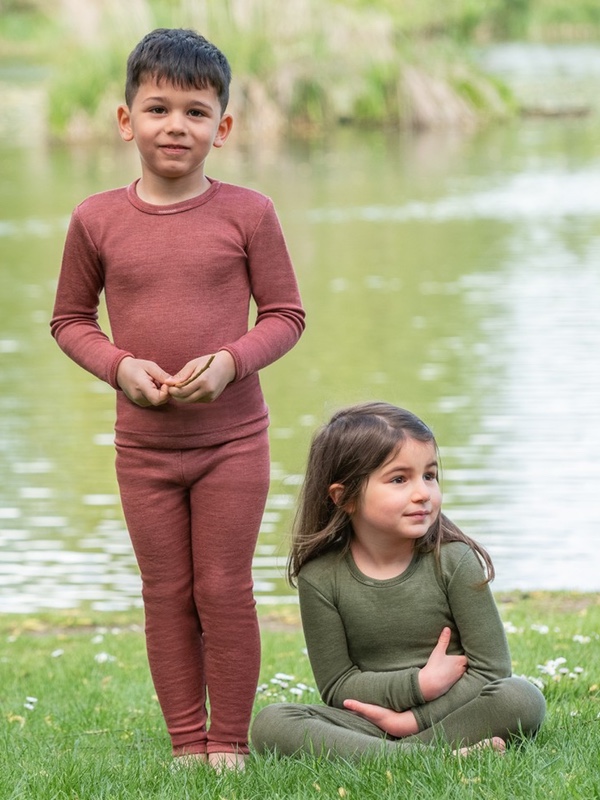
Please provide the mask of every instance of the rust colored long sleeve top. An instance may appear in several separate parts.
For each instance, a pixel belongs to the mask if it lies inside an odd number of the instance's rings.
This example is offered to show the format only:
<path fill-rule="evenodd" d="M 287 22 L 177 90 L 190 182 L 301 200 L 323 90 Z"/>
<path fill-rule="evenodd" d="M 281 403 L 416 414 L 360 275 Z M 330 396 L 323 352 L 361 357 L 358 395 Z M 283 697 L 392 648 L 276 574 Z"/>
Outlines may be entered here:
<path fill-rule="evenodd" d="M 256 191 L 213 180 L 208 190 L 197 197 L 167 206 L 150 205 L 137 197 L 135 184 L 90 196 L 74 210 L 67 235 L 50 331 L 64 352 L 82 367 L 117 389 L 116 374 L 121 360 L 128 355 L 153 361 L 173 375 L 191 359 L 226 349 L 235 361 L 236 377 L 213 404 L 184 404 L 171 400 L 163 406 L 142 408 L 129 401 L 122 391 L 117 392 L 116 444 L 174 449 L 209 446 L 258 432 L 268 426 L 268 412 L 256 373 L 294 347 L 304 328 L 304 313 L 289 253 L 271 200 Z M 98 306 L 104 291 L 112 339 L 98 325 Z M 254 298 L 257 314 L 254 326 L 249 328 L 250 298 Z"/>

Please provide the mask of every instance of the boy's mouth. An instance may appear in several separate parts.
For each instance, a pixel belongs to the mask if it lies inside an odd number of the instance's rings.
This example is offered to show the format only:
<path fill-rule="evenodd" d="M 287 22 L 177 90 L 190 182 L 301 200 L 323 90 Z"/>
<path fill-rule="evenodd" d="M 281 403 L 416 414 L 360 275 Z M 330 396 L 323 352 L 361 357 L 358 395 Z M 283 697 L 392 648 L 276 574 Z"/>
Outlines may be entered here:
<path fill-rule="evenodd" d="M 181 153 L 185 152 L 190 148 L 180 145 L 168 144 L 160 146 L 163 151 L 171 153 Z"/>

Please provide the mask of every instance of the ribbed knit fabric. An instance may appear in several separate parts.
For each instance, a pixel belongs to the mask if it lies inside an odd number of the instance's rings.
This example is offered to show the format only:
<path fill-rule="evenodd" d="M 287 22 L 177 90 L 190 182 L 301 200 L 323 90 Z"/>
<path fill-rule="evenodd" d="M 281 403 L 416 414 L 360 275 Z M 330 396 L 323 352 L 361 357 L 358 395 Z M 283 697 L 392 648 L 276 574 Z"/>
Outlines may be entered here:
<path fill-rule="evenodd" d="M 427 727 L 479 694 L 483 684 L 509 676 L 511 672 L 510 656 L 504 630 L 489 585 L 480 586 L 485 576 L 476 555 L 466 544 L 456 542 L 443 545 L 441 551 L 441 569 L 437 568 L 433 552 L 414 558 L 405 572 L 395 578 L 384 580 L 370 579 L 358 570 L 350 553 L 341 558 L 333 552 L 306 564 L 299 576 L 300 606 L 310 660 L 321 695 L 326 704 L 342 708 L 344 699 L 353 698 L 399 710 L 411 708 L 417 717 L 420 729 Z M 424 705 L 417 681 L 418 669 L 425 665 L 445 625 L 453 631 L 448 654 L 467 654 L 469 662 L 468 672 L 442 697 Z"/>
<path fill-rule="evenodd" d="M 416 556 L 402 575 L 386 580 L 372 579 L 360 572 L 350 554 L 329 553 L 306 564 L 299 574 L 299 594 L 303 626 L 309 657 L 319 691 L 327 707 L 280 704 L 261 710 L 253 727 L 253 742 L 260 751 L 276 749 L 283 753 L 306 752 L 335 752 L 346 757 L 401 747 L 422 746 L 440 738 L 454 744 L 473 744 L 486 737 L 535 733 L 544 718 L 545 702 L 539 690 L 526 680 L 511 677 L 511 663 L 506 637 L 489 585 L 483 585 L 483 570 L 474 552 L 465 544 L 457 542 L 442 545 L 439 567 L 433 553 Z M 448 655 L 465 654 L 468 660 L 467 672 L 441 697 L 425 703 L 418 684 L 418 670 L 425 665 L 445 625 L 452 631 Z M 342 708 L 345 699 L 354 699 L 400 711 L 411 709 L 418 721 L 420 733 L 394 743 L 381 743 L 385 733 L 358 715 Z"/>
<path fill-rule="evenodd" d="M 295 344 L 304 328 L 304 314 L 291 261 L 272 201 L 256 191 L 212 180 L 210 188 L 198 197 L 168 206 L 149 205 L 138 198 L 134 185 L 98 194 L 87 199 L 74 210 L 67 237 L 50 330 L 61 348 L 79 365 L 116 388 L 117 366 L 126 355 L 153 361 L 172 375 L 193 358 L 227 349 L 235 359 L 236 377 L 214 404 L 185 404 L 174 401 L 156 408 L 140 408 L 117 392 L 116 442 L 120 444 L 176 449 L 211 445 L 255 433 L 268 425 L 267 410 L 260 388 L 257 371 L 279 358 Z M 98 300 L 104 290 L 113 341 L 98 326 Z M 247 330 L 251 296 L 258 307 L 255 325 Z"/>
<path fill-rule="evenodd" d="M 168 206 L 153 206 L 138 199 L 136 184 L 91 196 L 74 210 L 66 240 L 51 329 L 60 347 L 78 364 L 115 388 L 118 365 L 128 355 L 152 361 L 173 376 L 192 359 L 226 349 L 235 360 L 236 376 L 214 403 L 183 403 L 172 400 L 158 407 L 139 407 L 117 390 L 117 473 L 125 516 L 142 576 L 149 662 L 175 753 L 248 752 L 248 729 L 258 676 L 260 647 L 252 580 L 252 558 L 269 485 L 268 414 L 257 372 L 280 357 L 296 343 L 305 325 L 295 274 L 271 200 L 255 191 L 211 180 L 209 189 L 198 197 Z M 98 305 L 104 291 L 112 340 L 98 326 Z M 258 309 L 254 326 L 248 328 L 251 299 Z"/>
<path fill-rule="evenodd" d="M 125 517 L 142 576 L 147 649 L 154 684 L 172 742 L 173 753 L 247 751 L 248 730 L 258 679 L 260 660 L 260 638 L 253 593 L 252 560 L 269 484 L 269 458 L 267 431 L 213 447 L 177 451 L 118 446 L 116 466 Z M 206 697 L 210 703 L 210 726 Z"/>

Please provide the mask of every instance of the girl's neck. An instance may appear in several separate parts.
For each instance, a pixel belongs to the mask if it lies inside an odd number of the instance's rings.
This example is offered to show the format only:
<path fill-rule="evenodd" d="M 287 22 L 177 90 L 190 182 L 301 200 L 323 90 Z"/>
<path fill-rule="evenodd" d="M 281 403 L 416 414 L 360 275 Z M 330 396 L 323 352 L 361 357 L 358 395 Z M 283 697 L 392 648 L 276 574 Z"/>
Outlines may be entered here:
<path fill-rule="evenodd" d="M 365 576 L 378 580 L 384 580 L 399 577 L 409 566 L 414 556 L 414 545 L 413 541 L 395 542 L 391 547 L 374 547 L 353 535 L 350 544 L 350 551 L 357 567 Z"/>

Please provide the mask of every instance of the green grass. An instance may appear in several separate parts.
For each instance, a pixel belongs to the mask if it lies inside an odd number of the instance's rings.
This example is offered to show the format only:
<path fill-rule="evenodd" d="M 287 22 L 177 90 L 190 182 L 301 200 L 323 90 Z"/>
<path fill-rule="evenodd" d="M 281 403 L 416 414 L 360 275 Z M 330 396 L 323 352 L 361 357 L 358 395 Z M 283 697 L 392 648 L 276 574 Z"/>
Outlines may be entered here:
<path fill-rule="evenodd" d="M 147 668 L 140 613 L 43 615 L 35 619 L 7 615 L 0 622 L 0 751 L 4 753 L 0 779 L 0 800 L 87 800 L 221 798 L 225 800 L 270 800 L 302 798 L 444 798 L 535 799 L 562 798 L 587 800 L 600 797 L 600 599 L 597 595 L 544 594 L 498 596 L 513 655 L 514 672 L 541 681 L 548 704 L 548 717 L 536 741 L 508 751 L 503 758 L 487 751 L 460 761 L 438 750 L 348 764 L 342 760 L 251 758 L 244 774 L 218 775 L 208 769 L 172 772 L 169 745 Z M 295 608 L 283 608 L 263 616 L 263 669 L 255 708 L 281 700 L 313 701 L 316 695 Z"/>

